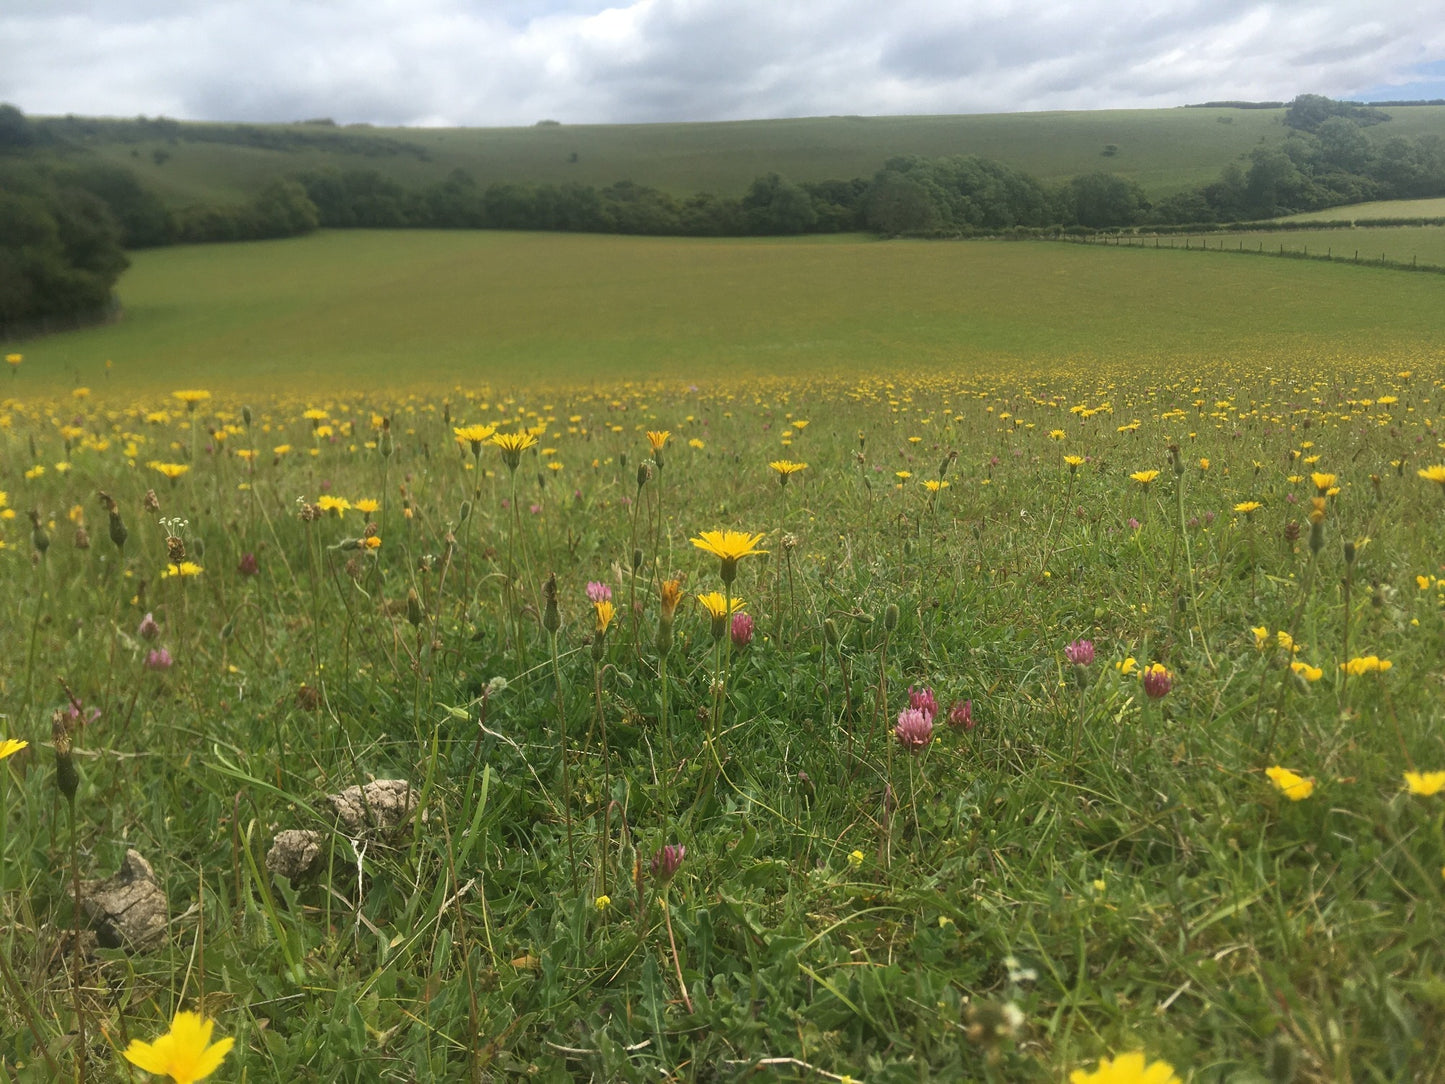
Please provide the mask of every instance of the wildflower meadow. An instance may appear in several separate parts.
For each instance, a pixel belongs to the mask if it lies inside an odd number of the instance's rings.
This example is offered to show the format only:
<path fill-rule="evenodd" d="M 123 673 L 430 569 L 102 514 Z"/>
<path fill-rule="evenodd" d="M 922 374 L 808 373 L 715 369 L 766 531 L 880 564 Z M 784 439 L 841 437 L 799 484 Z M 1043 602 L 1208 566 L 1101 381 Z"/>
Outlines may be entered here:
<path fill-rule="evenodd" d="M 444 386 L 424 391 L 220 390 L 192 371 L 169 392 L 105 385 L 33 391 L 23 353 L 0 376 L 0 1081 L 281 1080 L 1316 1081 L 1445 1079 L 1445 937 L 1445 365 L 1425 352 L 1366 361 L 1202 358 L 1144 368 L 998 366 L 978 372 L 606 381 Z"/>

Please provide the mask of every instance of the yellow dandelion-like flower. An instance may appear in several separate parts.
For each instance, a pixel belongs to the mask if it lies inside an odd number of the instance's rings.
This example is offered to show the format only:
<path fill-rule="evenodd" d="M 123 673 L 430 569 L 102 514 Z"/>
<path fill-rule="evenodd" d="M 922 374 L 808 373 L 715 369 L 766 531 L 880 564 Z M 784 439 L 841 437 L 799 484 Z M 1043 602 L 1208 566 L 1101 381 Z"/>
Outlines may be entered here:
<path fill-rule="evenodd" d="M 1264 650 L 1267 645 L 1270 634 L 1267 626 L 1251 627 L 1255 640 L 1255 645 L 1257 650 Z"/>
<path fill-rule="evenodd" d="M 13 367 L 17 367 L 23 362 L 23 355 L 16 353 L 11 353 L 6 355 L 6 362 Z"/>
<path fill-rule="evenodd" d="M 1235 513 L 1242 514 L 1250 516 L 1261 508 L 1262 504 L 1257 501 L 1250 500 L 1236 504 L 1233 509 Z"/>
<path fill-rule="evenodd" d="M 1424 480 L 1430 481 L 1445 487 L 1445 464 L 1440 464 L 1417 470 L 1417 475 Z"/>
<path fill-rule="evenodd" d="M 1266 769 L 1266 774 L 1276 788 L 1292 801 L 1299 801 L 1309 798 L 1315 789 L 1313 780 L 1303 777 L 1288 769 L 1276 765 Z"/>
<path fill-rule="evenodd" d="M 345 511 L 352 508 L 350 501 L 344 498 L 324 495 L 317 500 L 317 507 L 324 512 L 335 512 L 338 518 L 343 516 Z"/>
<path fill-rule="evenodd" d="M 718 640 L 727 632 L 730 614 L 741 611 L 744 607 L 744 601 L 739 598 L 726 598 L 722 593 L 714 591 L 695 596 L 697 600 L 711 616 L 711 634 L 714 640 Z"/>
<path fill-rule="evenodd" d="M 208 390 L 191 389 L 172 391 L 172 396 L 184 404 L 188 412 L 194 410 L 197 405 L 211 398 L 211 394 Z"/>
<path fill-rule="evenodd" d="M 204 571 L 203 567 L 193 561 L 185 560 L 178 564 L 170 563 L 162 574 L 162 578 L 183 577 L 194 577 L 199 575 Z"/>
<path fill-rule="evenodd" d="M 361 512 L 368 515 L 375 512 L 379 509 L 380 505 L 378 500 L 370 498 L 356 500 L 351 506 Z"/>
<path fill-rule="evenodd" d="M 1062 441 L 1066 439 L 1066 432 L 1061 429 L 1053 429 L 1048 435 L 1050 440 Z"/>
<path fill-rule="evenodd" d="M 0 760 L 3 760 L 19 752 L 28 746 L 28 741 L 15 739 L 4 739 L 0 741 Z"/>
<path fill-rule="evenodd" d="M 1069 468 L 1071 473 L 1076 472 L 1079 466 L 1083 465 L 1084 461 L 1083 457 L 1076 455 L 1067 455 L 1062 458 L 1064 462 Z"/>
<path fill-rule="evenodd" d="M 1327 495 L 1331 489 L 1335 487 L 1337 482 L 1337 476 L 1332 473 L 1313 472 L 1310 477 L 1318 493 L 1322 495 Z"/>
<path fill-rule="evenodd" d="M 1147 486 L 1158 477 L 1160 472 L 1157 470 L 1145 470 L 1134 472 L 1130 476 L 1131 479 L 1142 486 Z"/>
<path fill-rule="evenodd" d="M 596 632 L 600 635 L 605 635 L 615 615 L 615 607 L 612 601 L 606 600 L 601 600 L 594 603 L 596 618 Z"/>
<path fill-rule="evenodd" d="M 931 493 L 935 494 L 946 488 L 950 487 L 951 483 L 946 480 L 940 480 L 930 479 L 922 482 L 921 485 Z"/>
<path fill-rule="evenodd" d="M 380 548 L 382 542 L 380 537 L 376 535 L 370 535 L 361 539 L 361 544 L 365 549 L 373 551 Z"/>
<path fill-rule="evenodd" d="M 780 484 L 786 484 L 791 475 L 807 469 L 808 464 L 796 462 L 785 459 L 769 462 L 769 467 L 777 473 Z"/>
<path fill-rule="evenodd" d="M 1101 1059 L 1097 1068 L 1093 1071 L 1075 1070 L 1070 1073 L 1070 1084 L 1181 1084 L 1171 1065 L 1162 1061 L 1147 1063 L 1143 1052 L 1132 1052 L 1110 1059 Z"/>
<path fill-rule="evenodd" d="M 1445 771 L 1434 771 L 1428 772 L 1406 771 L 1403 775 L 1404 781 L 1411 794 L 1422 796 L 1432 796 L 1445 790 Z"/>
<path fill-rule="evenodd" d="M 283 444 L 273 447 L 273 454 L 278 458 L 289 454 L 292 450 L 292 446 L 289 444 Z"/>
<path fill-rule="evenodd" d="M 1312 666 L 1300 660 L 1293 660 L 1290 665 L 1291 671 L 1311 684 L 1321 680 L 1323 673 L 1322 668 Z"/>
<path fill-rule="evenodd" d="M 661 451 L 665 446 L 670 436 L 670 431 L 664 430 L 660 431 L 646 431 L 646 437 L 654 453 Z"/>
<path fill-rule="evenodd" d="M 461 427 L 453 427 L 454 436 L 458 443 L 469 445 L 474 457 L 479 456 L 482 445 L 493 437 L 496 432 L 495 426 L 478 424 Z"/>
<path fill-rule="evenodd" d="M 689 447 L 699 450 L 705 448 L 705 444 L 701 439 L 695 437 L 688 440 Z"/>
<path fill-rule="evenodd" d="M 512 433 L 496 433 L 492 435 L 491 442 L 499 447 L 504 462 L 510 471 L 515 471 L 520 463 L 520 456 L 523 451 L 536 445 L 537 437 L 529 431 L 524 430 Z"/>
<path fill-rule="evenodd" d="M 147 462 L 147 467 L 160 473 L 173 482 L 190 470 L 190 465 L 155 461 Z"/>
<path fill-rule="evenodd" d="M 700 536 L 690 539 L 693 545 L 719 558 L 721 566 L 720 572 L 723 582 L 730 585 L 735 580 L 737 563 L 744 557 L 768 552 L 757 547 L 766 535 L 730 530 L 703 531 Z"/>
<path fill-rule="evenodd" d="M 214 1023 L 195 1013 L 183 1011 L 177 1013 L 168 1032 L 151 1043 L 133 1039 L 123 1053 L 126 1060 L 148 1073 L 170 1076 L 176 1084 L 192 1084 L 216 1072 L 234 1043 L 234 1038 L 226 1037 L 214 1043 L 210 1042 Z"/>

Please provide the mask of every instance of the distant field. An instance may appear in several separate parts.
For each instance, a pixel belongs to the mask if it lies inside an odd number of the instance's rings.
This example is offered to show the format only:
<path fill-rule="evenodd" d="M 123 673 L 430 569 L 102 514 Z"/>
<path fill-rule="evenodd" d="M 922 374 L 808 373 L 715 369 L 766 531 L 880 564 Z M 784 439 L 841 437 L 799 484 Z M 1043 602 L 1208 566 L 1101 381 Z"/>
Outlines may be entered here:
<path fill-rule="evenodd" d="M 1364 222 L 1385 218 L 1420 218 L 1445 217 L 1445 197 L 1435 199 L 1380 201 L 1338 207 L 1282 217 L 1284 221 L 1332 221 L 1345 220 Z"/>
<path fill-rule="evenodd" d="M 1445 267 L 1445 227 L 1374 227 L 1364 225 L 1350 228 L 1311 230 L 1223 232 L 1189 238 L 1191 248 L 1217 248 L 1324 255 L 1353 260 L 1380 262 L 1382 255 L 1388 263 L 1409 263 L 1416 259 L 1419 264 Z M 1172 239 L 1175 248 L 1183 248 L 1186 239 L 1180 236 Z M 1139 242 L 1152 248 L 1154 240 L 1148 237 Z M 1160 244 L 1168 246 L 1171 239 L 1162 237 Z"/>
<path fill-rule="evenodd" d="M 283 152 L 208 143 L 92 144 L 98 154 L 131 167 L 175 205 L 241 198 L 265 178 L 313 168 L 368 168 L 409 184 L 440 179 L 460 167 L 484 185 L 497 181 L 602 184 L 626 179 L 679 194 L 703 191 L 739 196 L 756 176 L 773 170 L 797 182 L 871 176 L 889 156 L 972 154 L 1003 161 L 1051 182 L 1102 169 L 1134 180 L 1156 198 L 1216 179 L 1224 166 L 1262 144 L 1280 143 L 1286 136 L 1282 110 L 1178 109 L 901 117 L 837 117 L 719 123 L 575 126 L 566 124 L 504 129 L 341 129 L 347 133 L 372 132 L 426 149 L 428 161 L 409 154 L 373 157 L 316 151 Z M 1374 139 L 1445 132 L 1445 107 L 1395 108 L 1391 122 L 1365 130 Z M 166 150 L 170 158 L 158 166 L 151 155 Z M 1103 156 L 1108 144 L 1118 147 L 1116 155 Z"/>
<path fill-rule="evenodd" d="M 1359 359 L 1434 350 L 1445 335 L 1445 278 L 1285 260 L 1226 260 L 1177 251 L 1124 251 L 1064 244 L 988 242 L 881 242 L 852 236 L 774 241 L 700 240 L 485 232 L 339 231 L 288 241 L 175 248 L 138 253 L 120 288 L 127 316 L 115 325 L 15 345 L 27 358 L 15 390 L 104 384 L 106 358 L 124 386 L 332 389 L 487 381 L 502 385 L 673 377 L 704 384 L 724 375 L 985 368 L 1004 360 L 1055 369 L 1110 363 L 1145 374 L 1156 360 L 1258 358 L 1261 365 L 1324 354 Z"/>

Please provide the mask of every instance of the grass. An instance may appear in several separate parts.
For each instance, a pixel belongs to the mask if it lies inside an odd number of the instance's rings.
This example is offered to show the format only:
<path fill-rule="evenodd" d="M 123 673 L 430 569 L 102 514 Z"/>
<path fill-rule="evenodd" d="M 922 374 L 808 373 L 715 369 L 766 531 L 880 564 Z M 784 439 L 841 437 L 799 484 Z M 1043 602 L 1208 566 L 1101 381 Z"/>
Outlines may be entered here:
<path fill-rule="evenodd" d="M 997 365 L 1085 366 L 1110 361 L 1144 370 L 1164 361 L 1196 358 L 1204 343 L 1217 356 L 1369 357 L 1427 349 L 1440 335 L 1439 283 L 1365 269 L 1258 260 L 1220 262 L 1181 251 L 1111 251 L 1068 244 L 883 242 L 858 237 L 730 241 L 524 234 L 340 231 L 289 241 L 177 248 L 137 253 L 119 289 L 127 316 L 117 324 L 4 347 L 24 351 L 31 386 L 59 393 L 74 385 L 103 386 L 107 359 L 124 387 L 162 390 L 195 382 L 198 373 L 215 389 L 386 386 L 488 382 L 521 387 L 540 379 L 560 381 L 678 377 L 710 386 L 728 374 L 807 375 L 830 371 L 873 372 L 901 363 L 923 370 L 975 372 Z"/>
<path fill-rule="evenodd" d="M 1361 225 L 1351 228 L 1212 232 L 1187 238 L 1181 235 L 1159 238 L 1158 245 L 1176 251 L 1183 250 L 1187 242 L 1191 251 L 1216 250 L 1318 256 L 1368 265 L 1372 262 L 1404 266 L 1445 267 L 1445 227 L 1435 226 L 1414 227 Z M 1155 248 L 1155 238 L 1124 238 L 1123 247 Z"/>
<path fill-rule="evenodd" d="M 174 205 L 238 201 L 270 177 L 316 168 L 371 168 L 410 186 L 442 180 L 454 169 L 465 169 L 483 186 L 496 182 L 608 184 L 626 179 L 681 195 L 704 191 L 740 197 L 756 176 L 775 171 L 797 182 L 872 176 L 890 156 L 973 154 L 1005 162 L 1051 183 L 1102 169 L 1138 182 L 1150 197 L 1158 198 L 1214 181 L 1228 162 L 1243 160 L 1256 146 L 1284 141 L 1283 110 L 1164 109 L 939 116 L 834 117 L 699 124 L 566 125 L 494 129 L 374 129 L 374 134 L 423 147 L 427 161 L 413 155 L 363 156 L 309 150 L 284 152 L 208 143 L 92 143 L 94 152 L 132 169 Z M 1366 130 L 1371 138 L 1412 137 L 1439 130 L 1445 106 L 1393 109 L 1393 121 Z M 158 166 L 151 154 L 164 149 L 171 157 Z M 1119 148 L 1113 157 L 1102 154 L 1109 143 Z"/>
<path fill-rule="evenodd" d="M 1445 198 L 1432 199 L 1375 201 L 1332 208 L 1321 211 L 1302 213 L 1284 217 L 1285 221 L 1338 221 L 1342 220 L 1367 223 L 1373 220 L 1395 218 L 1422 218 L 1445 217 Z"/>
<path fill-rule="evenodd" d="M 0 1080 L 132 1080 L 123 1051 L 197 1010 L 236 1043 L 214 1080 L 656 1080 L 1052 1081 L 1137 1049 L 1193 1082 L 1435 1080 L 1445 1075 L 1438 910 L 1445 901 L 1445 794 L 1410 793 L 1404 773 L 1445 770 L 1445 591 L 1440 278 L 1310 262 L 1027 243 L 715 242 L 489 234 L 328 234 L 301 241 L 145 252 L 127 277 L 124 323 L 32 342 L 0 381 L 0 736 L 30 743 L 0 763 Z M 153 863 L 169 922 L 148 945 L 74 944 L 76 887 L 111 876 L 131 847 Z M 393 824 L 374 795 L 348 824 L 328 796 L 376 780 L 407 780 L 416 808 Z M 755 633 L 736 645 L 691 596 L 742 597 Z M 761 535 L 735 572 L 690 540 L 718 528 Z M 283 873 L 267 865 L 279 833 L 312 831 L 315 859 Z M 936 702 L 931 740 L 913 752 L 893 735 L 902 711 Z M 509 470 L 487 429 L 533 439 Z M 1276 766 L 1314 784 L 1295 802 L 1265 772 Z M 1086 638 L 1097 656 L 1075 666 L 1064 647 Z"/>

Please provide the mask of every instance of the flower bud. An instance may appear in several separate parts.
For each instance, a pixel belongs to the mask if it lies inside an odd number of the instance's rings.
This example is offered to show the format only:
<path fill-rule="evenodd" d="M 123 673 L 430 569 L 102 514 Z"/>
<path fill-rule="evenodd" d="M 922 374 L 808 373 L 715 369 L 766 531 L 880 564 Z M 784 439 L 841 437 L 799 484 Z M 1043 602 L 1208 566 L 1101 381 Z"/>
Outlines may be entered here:
<path fill-rule="evenodd" d="M 834 619 L 830 617 L 824 620 L 823 625 L 823 629 L 826 642 L 830 645 L 836 647 L 840 641 L 840 635 L 838 627 Z"/>
<path fill-rule="evenodd" d="M 886 607 L 884 612 L 883 623 L 885 630 L 890 632 L 897 628 L 900 614 L 898 605 L 894 603 L 889 603 Z"/>

